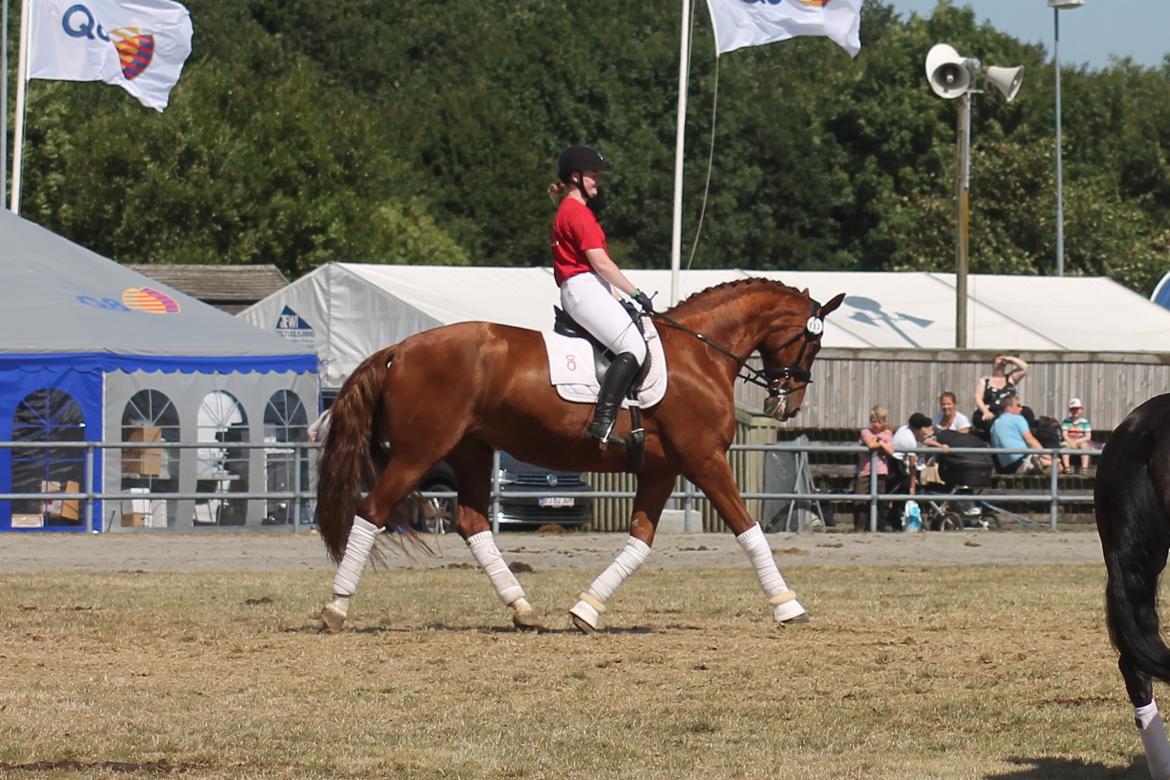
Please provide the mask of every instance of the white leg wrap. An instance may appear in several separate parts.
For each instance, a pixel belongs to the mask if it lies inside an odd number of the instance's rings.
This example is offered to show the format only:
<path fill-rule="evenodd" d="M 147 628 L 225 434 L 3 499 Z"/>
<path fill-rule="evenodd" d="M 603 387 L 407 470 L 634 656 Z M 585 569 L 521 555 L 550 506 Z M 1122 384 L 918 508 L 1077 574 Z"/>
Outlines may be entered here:
<path fill-rule="evenodd" d="M 786 584 L 775 563 L 771 550 L 759 525 L 757 524 L 736 537 L 755 569 L 760 585 L 773 610 L 774 619 L 778 622 L 783 622 L 802 615 L 805 611 Z"/>
<path fill-rule="evenodd" d="M 348 539 L 345 553 L 334 579 L 333 592 L 335 596 L 350 597 L 355 593 L 364 569 L 374 545 L 377 534 L 382 530 L 363 518 L 356 516 Z"/>
<path fill-rule="evenodd" d="M 589 587 L 586 592 L 581 593 L 577 602 L 570 610 L 570 614 L 594 630 L 598 627 L 601 614 L 605 612 L 604 602 L 611 598 L 623 582 L 645 563 L 649 556 L 651 547 L 635 537 L 629 536 L 625 546 L 615 559 Z"/>
<path fill-rule="evenodd" d="M 496 545 L 491 530 L 471 536 L 467 541 L 470 552 L 478 564 L 488 576 L 503 605 L 511 605 L 518 599 L 524 598 L 524 590 L 505 562 Z"/>
<path fill-rule="evenodd" d="M 622 550 L 608 568 L 601 573 L 590 586 L 586 592 L 591 596 L 604 604 L 611 598 L 623 582 L 645 563 L 650 554 L 651 548 L 642 541 L 630 535 Z"/>
<path fill-rule="evenodd" d="M 1167 780 L 1170 776 L 1170 749 L 1163 721 L 1155 703 L 1152 699 L 1148 705 L 1135 708 L 1135 719 L 1140 730 L 1141 739 L 1145 752 L 1150 773 L 1155 780 Z"/>

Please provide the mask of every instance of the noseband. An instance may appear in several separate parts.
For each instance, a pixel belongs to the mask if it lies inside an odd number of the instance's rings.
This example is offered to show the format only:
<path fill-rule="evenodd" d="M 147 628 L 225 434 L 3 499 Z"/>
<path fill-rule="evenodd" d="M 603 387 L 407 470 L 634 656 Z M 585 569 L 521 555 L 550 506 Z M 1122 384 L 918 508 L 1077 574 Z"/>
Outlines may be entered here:
<path fill-rule="evenodd" d="M 813 338 L 818 338 L 823 331 L 823 321 L 817 314 L 817 304 L 810 300 L 810 316 L 804 328 L 780 345 L 769 350 L 759 349 L 762 359 L 787 348 L 800 339 L 804 339 L 795 361 L 786 367 L 760 370 L 748 365 L 747 358 L 741 358 L 708 337 L 662 314 L 656 314 L 653 318 L 689 334 L 718 352 L 732 359 L 737 364 L 737 378 L 764 388 L 774 397 L 783 397 L 812 383 L 810 371 L 799 366 L 805 355 Z M 799 383 L 796 387 L 788 384 L 794 380 Z"/>

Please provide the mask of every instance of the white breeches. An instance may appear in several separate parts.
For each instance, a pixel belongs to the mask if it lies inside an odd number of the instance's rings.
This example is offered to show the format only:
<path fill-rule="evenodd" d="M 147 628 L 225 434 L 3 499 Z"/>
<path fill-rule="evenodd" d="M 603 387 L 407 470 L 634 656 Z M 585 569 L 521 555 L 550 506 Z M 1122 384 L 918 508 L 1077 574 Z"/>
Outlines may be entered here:
<path fill-rule="evenodd" d="M 645 341 L 618 300 L 614 298 L 610 286 L 594 273 L 581 273 L 570 278 L 561 285 L 560 294 L 563 310 L 616 354 L 627 352 L 632 353 L 640 365 L 644 363 L 647 353 Z"/>

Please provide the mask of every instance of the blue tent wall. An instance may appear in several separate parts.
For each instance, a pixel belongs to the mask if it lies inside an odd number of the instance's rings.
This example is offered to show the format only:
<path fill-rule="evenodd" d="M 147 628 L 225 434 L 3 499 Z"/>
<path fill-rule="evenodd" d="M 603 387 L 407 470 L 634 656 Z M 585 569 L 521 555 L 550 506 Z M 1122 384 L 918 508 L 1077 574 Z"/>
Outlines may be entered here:
<path fill-rule="evenodd" d="M 85 440 L 97 442 L 103 441 L 103 371 L 95 367 L 80 368 L 69 365 L 67 361 L 55 360 L 39 363 L 26 358 L 18 364 L 14 361 L 0 361 L 0 441 L 12 441 L 13 419 L 18 405 L 30 394 L 38 390 L 53 389 L 69 395 L 80 406 L 85 422 Z M 12 449 L 0 449 L 0 492 L 12 492 Z M 0 501 L 0 531 L 11 530 L 12 501 Z M 101 529 L 102 502 L 94 501 L 90 511 L 95 529 Z M 84 516 L 78 526 L 44 528 L 36 531 L 53 530 L 79 531 L 87 528 Z M 97 457 L 95 465 L 94 485 L 102 485 L 102 459 Z"/>

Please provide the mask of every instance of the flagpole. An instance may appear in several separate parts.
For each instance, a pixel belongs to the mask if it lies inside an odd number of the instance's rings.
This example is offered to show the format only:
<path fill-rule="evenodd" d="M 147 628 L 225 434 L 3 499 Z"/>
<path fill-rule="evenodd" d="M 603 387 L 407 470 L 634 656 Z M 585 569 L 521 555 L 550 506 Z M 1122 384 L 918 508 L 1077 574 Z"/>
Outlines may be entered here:
<path fill-rule="evenodd" d="M 19 47 L 18 54 L 18 78 L 15 111 L 13 168 L 10 210 L 19 215 L 23 142 L 26 84 L 27 78 L 28 41 L 30 18 L 30 0 L 22 0 Z"/>
<path fill-rule="evenodd" d="M 680 296 L 681 230 L 685 128 L 688 81 L 690 0 L 682 0 L 682 7 L 680 45 L 678 113 L 677 117 L 674 190 L 671 247 L 671 286 L 670 299 L 671 305 L 678 303 Z"/>
<path fill-rule="evenodd" d="M 0 0 L 0 208 L 7 195 L 7 171 L 8 167 L 7 138 L 8 131 L 7 116 L 8 97 L 7 93 L 8 75 L 8 10 L 9 0 Z"/>

